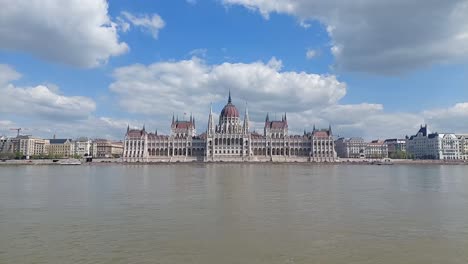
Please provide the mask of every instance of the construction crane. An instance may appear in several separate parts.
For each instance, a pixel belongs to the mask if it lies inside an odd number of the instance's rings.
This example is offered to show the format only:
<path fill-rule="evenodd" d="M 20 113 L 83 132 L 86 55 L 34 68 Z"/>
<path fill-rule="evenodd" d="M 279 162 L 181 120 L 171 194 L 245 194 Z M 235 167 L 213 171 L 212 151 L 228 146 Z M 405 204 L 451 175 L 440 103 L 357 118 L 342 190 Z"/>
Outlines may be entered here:
<path fill-rule="evenodd" d="M 10 130 L 16 130 L 17 132 L 17 138 L 20 134 L 20 130 L 21 132 L 22 128 L 10 128 Z"/>
<path fill-rule="evenodd" d="M 10 130 L 18 131 L 17 132 L 17 137 L 19 136 L 21 131 L 32 131 L 34 130 L 35 131 L 39 129 L 35 128 L 10 128 Z"/>

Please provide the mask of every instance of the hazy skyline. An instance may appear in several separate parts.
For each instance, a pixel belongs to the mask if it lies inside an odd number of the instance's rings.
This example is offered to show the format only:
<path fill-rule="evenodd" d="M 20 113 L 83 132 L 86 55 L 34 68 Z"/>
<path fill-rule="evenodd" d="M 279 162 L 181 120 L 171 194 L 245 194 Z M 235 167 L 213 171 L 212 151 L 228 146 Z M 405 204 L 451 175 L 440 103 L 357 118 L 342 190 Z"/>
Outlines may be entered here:
<path fill-rule="evenodd" d="M 361 136 L 368 138 L 402 137 L 416 132 L 420 124 L 427 123 L 432 131 L 468 132 L 468 0 L 434 1 L 383 1 L 367 0 L 356 3 L 344 0 L 320 1 L 298 0 L 253 0 L 157 1 L 51 0 L 45 1 L 3 0 L 0 17 L 0 135 L 15 135 L 14 127 L 28 128 L 23 132 L 45 137 L 75 137 L 80 136 L 122 138 L 128 124 L 168 133 L 173 112 L 182 119 L 184 113 L 193 113 L 197 121 L 197 132 L 205 131 L 211 101 L 215 112 L 219 112 L 227 99 L 227 92 L 231 90 L 234 104 L 243 112 L 247 102 L 253 128 L 261 129 L 267 111 L 273 117 L 287 112 L 290 130 L 300 133 L 305 129 L 333 126 L 334 133 L 343 136 Z"/>

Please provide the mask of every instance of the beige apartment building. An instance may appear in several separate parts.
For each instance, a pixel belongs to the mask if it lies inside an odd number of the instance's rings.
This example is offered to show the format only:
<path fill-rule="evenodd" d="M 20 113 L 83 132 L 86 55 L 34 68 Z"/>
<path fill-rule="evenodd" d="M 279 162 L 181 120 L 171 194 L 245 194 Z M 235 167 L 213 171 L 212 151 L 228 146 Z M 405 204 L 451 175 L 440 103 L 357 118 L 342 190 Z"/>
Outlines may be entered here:
<path fill-rule="evenodd" d="M 12 139 L 5 143 L 4 149 L 5 147 L 6 152 L 20 153 L 27 158 L 32 156 L 47 155 L 48 153 L 49 140 L 45 139 L 36 138 L 28 135 L 20 136 Z"/>
<path fill-rule="evenodd" d="M 92 152 L 92 156 L 95 158 L 119 158 L 122 156 L 124 147 L 122 142 L 119 142 L 102 139 L 97 139 L 93 141 Z"/>
<path fill-rule="evenodd" d="M 49 155 L 66 158 L 73 157 L 75 153 L 75 146 L 74 142 L 70 139 L 50 139 L 49 142 L 50 142 L 49 147 Z"/>

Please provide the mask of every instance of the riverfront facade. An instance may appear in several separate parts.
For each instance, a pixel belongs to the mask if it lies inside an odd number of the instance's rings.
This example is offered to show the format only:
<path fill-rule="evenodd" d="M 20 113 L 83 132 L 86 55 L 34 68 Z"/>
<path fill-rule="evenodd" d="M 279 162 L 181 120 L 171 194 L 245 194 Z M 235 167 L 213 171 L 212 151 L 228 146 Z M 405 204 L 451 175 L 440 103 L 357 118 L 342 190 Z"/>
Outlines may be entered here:
<path fill-rule="evenodd" d="M 327 129 L 314 129 L 310 132 L 304 131 L 304 135 L 289 135 L 287 115 L 283 115 L 281 120 L 271 120 L 267 113 L 262 134 L 250 131 L 248 111 L 246 107 L 243 120 L 241 120 L 239 111 L 233 103 L 229 93 L 228 101 L 220 113 L 217 125 L 211 108 L 208 118 L 208 124 L 201 134 L 197 134 L 195 118 L 191 116 L 189 120 L 181 121 L 172 117 L 170 136 L 146 131 L 145 126 L 141 129 L 132 129 L 128 127 L 125 135 L 123 161 L 128 162 L 173 162 L 196 161 L 224 161 L 228 162 L 251 161 L 304 162 L 330 162 L 336 159 L 333 136 L 331 126 Z"/>
<path fill-rule="evenodd" d="M 419 131 L 414 135 L 407 138 L 407 152 L 411 155 L 416 159 L 427 159 L 450 160 L 458 160 L 463 159 L 463 153 L 461 153 L 460 143 L 460 139 L 456 135 L 452 133 L 433 133 L 429 132 L 427 125 L 420 127 Z"/>

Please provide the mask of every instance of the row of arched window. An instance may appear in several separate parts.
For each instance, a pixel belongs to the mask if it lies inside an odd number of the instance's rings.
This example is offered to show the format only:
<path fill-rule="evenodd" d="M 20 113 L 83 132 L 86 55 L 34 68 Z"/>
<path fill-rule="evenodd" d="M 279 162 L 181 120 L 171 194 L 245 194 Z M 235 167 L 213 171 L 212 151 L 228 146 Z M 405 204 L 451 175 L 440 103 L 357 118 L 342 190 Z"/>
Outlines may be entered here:
<path fill-rule="evenodd" d="M 215 141 L 215 145 L 243 145 L 243 139 L 239 138 L 215 138 L 214 143 Z M 246 141 L 246 145 L 248 145 L 248 141 Z"/>
<path fill-rule="evenodd" d="M 204 148 L 177 148 L 171 149 L 165 148 L 163 149 L 158 148 L 154 149 L 148 149 L 148 152 L 149 156 L 192 156 L 192 155 L 196 156 L 200 155 L 204 155 Z"/>

